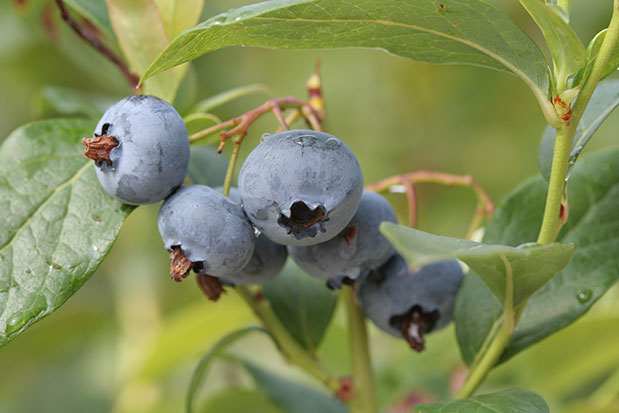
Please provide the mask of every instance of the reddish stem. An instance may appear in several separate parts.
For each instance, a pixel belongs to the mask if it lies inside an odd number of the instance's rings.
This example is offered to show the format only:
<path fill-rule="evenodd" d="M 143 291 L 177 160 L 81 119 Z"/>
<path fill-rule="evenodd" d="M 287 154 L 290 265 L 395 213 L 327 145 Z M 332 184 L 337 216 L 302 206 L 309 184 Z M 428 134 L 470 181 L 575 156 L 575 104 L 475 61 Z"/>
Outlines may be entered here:
<path fill-rule="evenodd" d="M 76 34 L 88 43 L 115 64 L 120 69 L 132 88 L 132 90 L 136 90 L 139 83 L 139 76 L 131 72 L 125 63 L 99 39 L 97 34 L 92 30 L 83 27 L 71 18 L 62 0 L 56 0 L 62 19 L 71 27 Z"/>

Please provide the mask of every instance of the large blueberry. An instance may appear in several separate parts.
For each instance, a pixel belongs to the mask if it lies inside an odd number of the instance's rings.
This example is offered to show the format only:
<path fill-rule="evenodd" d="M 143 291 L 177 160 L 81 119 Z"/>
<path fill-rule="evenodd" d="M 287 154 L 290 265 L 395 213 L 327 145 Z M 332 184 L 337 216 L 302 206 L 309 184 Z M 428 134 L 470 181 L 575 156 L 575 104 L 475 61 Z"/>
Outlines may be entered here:
<path fill-rule="evenodd" d="M 403 257 L 396 253 L 386 264 L 377 271 L 373 271 L 358 281 L 356 287 L 357 296 L 366 315 L 381 329 L 397 337 L 404 337 L 414 350 L 422 350 L 424 346 L 424 334 L 443 328 L 452 320 L 454 300 L 461 283 L 463 275 L 461 267 L 456 260 L 444 261 L 424 266 L 416 271 L 410 271 Z"/>
<path fill-rule="evenodd" d="M 244 285 L 263 284 L 276 276 L 282 269 L 285 264 L 288 254 L 285 246 L 276 243 L 270 240 L 262 234 L 259 234 L 256 240 L 254 251 L 249 261 L 240 271 L 225 277 L 225 280 L 233 284 Z M 240 193 L 237 188 L 231 187 L 229 193 L 229 198 L 235 202 L 241 203 Z M 214 189 L 221 191 L 221 187 Z"/>
<path fill-rule="evenodd" d="M 112 196 L 125 203 L 135 205 L 152 203 L 165 199 L 173 190 L 181 185 L 187 172 L 189 161 L 189 145 L 187 131 L 183 120 L 172 106 L 158 98 L 146 95 L 137 95 L 123 98 L 106 111 L 95 128 L 95 138 L 84 140 L 87 156 L 96 160 L 96 174 L 103 188 Z M 101 144 L 100 140 L 105 137 L 111 139 L 113 148 L 104 148 L 105 155 L 87 155 L 97 149 L 96 145 Z"/>
<path fill-rule="evenodd" d="M 329 134 L 308 130 L 291 130 L 272 135 L 258 145 L 248 156 L 241 169 L 239 176 L 239 188 L 245 210 L 253 224 L 272 241 L 286 245 L 312 245 L 331 239 L 344 229 L 355 213 L 363 190 L 363 177 L 359 163 L 349 147 L 339 139 Z"/>
<path fill-rule="evenodd" d="M 394 253 L 394 249 L 387 239 L 381 234 L 378 228 L 381 222 L 386 221 L 396 223 L 397 219 L 394 210 L 386 199 L 380 195 L 369 191 L 363 191 L 360 203 L 354 216 L 345 228 L 335 237 L 325 242 L 316 245 L 296 247 L 292 246 L 288 248 L 290 255 L 298 265 L 310 275 L 328 281 L 334 277 L 345 276 L 351 279 L 355 279 L 364 271 L 377 269 L 387 261 Z"/>
<path fill-rule="evenodd" d="M 192 264 L 195 271 L 214 276 L 228 276 L 241 270 L 249 261 L 254 250 L 255 240 L 254 230 L 239 204 L 232 201 L 214 189 L 201 185 L 191 185 L 179 189 L 163 203 L 159 213 L 158 222 L 159 230 L 167 250 L 171 252 L 177 247 L 181 249 L 184 255 Z"/>

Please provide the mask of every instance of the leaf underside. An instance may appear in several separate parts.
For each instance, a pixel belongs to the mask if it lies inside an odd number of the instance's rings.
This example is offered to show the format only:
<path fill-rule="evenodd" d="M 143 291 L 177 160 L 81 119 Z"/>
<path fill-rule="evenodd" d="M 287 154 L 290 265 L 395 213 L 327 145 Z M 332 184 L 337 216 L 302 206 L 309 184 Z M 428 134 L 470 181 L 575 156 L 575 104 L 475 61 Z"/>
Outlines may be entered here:
<path fill-rule="evenodd" d="M 572 323 L 585 313 L 603 294 L 619 280 L 619 263 L 616 259 L 616 254 L 619 249 L 619 148 L 611 148 L 584 157 L 575 167 L 569 182 L 569 219 L 556 240 L 564 243 L 573 243 L 576 247 L 572 259 L 568 265 L 530 298 L 507 348 L 502 357 L 502 361 Z M 487 227 L 484 242 L 516 245 L 536 239 L 541 223 L 547 187 L 540 175 L 521 185 L 504 201 Z M 471 272 L 466 276 L 456 300 L 455 316 L 457 336 L 463 358 L 468 365 L 472 362 L 501 312 L 500 304 L 475 273 Z"/>
<path fill-rule="evenodd" d="M 467 240 L 440 236 L 386 222 L 380 225 L 381 231 L 404 257 L 411 266 L 420 267 L 434 262 L 456 258 L 461 260 L 478 273 L 486 284 L 501 303 L 505 303 L 510 290 L 512 294 L 509 298 L 509 305 L 518 306 L 550 279 L 568 263 L 573 250 L 571 245 L 554 244 L 546 245 L 535 245 L 518 248 L 502 245 L 483 244 Z"/>
<path fill-rule="evenodd" d="M 0 223 L 0 347 L 42 318 L 52 313 L 74 293 L 93 273 L 108 253 L 120 230 L 121 224 L 133 208 L 122 204 L 107 194 L 98 182 L 92 162 L 82 156 L 81 137 L 92 136 L 93 122 L 77 119 L 56 119 L 32 123 L 19 128 L 8 137 L 0 148 Z"/>

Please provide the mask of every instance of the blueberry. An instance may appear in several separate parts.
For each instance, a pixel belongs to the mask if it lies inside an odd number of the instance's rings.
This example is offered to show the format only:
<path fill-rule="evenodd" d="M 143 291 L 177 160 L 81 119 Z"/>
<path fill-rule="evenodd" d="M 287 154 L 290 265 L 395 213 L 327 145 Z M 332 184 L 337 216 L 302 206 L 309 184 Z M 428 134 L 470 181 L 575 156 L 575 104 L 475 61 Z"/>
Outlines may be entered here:
<path fill-rule="evenodd" d="M 107 110 L 96 126 L 94 138 L 84 140 L 85 156 L 95 160 L 97 178 L 105 190 L 112 196 L 125 203 L 134 205 L 154 203 L 164 199 L 183 183 L 189 164 L 189 144 L 187 131 L 183 120 L 172 106 L 158 98 L 146 95 L 136 95 L 122 99 Z"/>
<path fill-rule="evenodd" d="M 355 213 L 363 190 L 363 177 L 359 163 L 347 145 L 333 135 L 309 130 L 293 130 L 274 134 L 259 144 L 248 156 L 241 169 L 239 176 L 239 188 L 245 210 L 253 224 L 272 241 L 285 245 L 303 246 L 316 244 L 332 238 L 344 229 Z"/>
<path fill-rule="evenodd" d="M 379 328 L 397 337 L 404 337 L 413 349 L 419 351 L 424 348 L 424 334 L 443 328 L 452 320 L 454 300 L 463 276 L 461 267 L 456 260 L 444 261 L 427 265 L 414 272 L 409 271 L 407 264 L 401 255 L 395 254 L 386 264 L 377 271 L 373 271 L 358 281 L 356 290 L 358 298 L 365 313 Z"/>
<path fill-rule="evenodd" d="M 310 275 L 328 281 L 336 277 L 346 276 L 351 279 L 355 279 L 364 271 L 377 269 L 387 261 L 394 253 L 394 249 L 387 239 L 381 234 L 378 228 L 382 221 L 398 222 L 395 213 L 389 202 L 381 195 L 368 191 L 363 191 L 360 203 L 354 216 L 347 226 L 335 237 L 325 242 L 316 245 L 296 247 L 292 246 L 288 248 L 290 255 L 299 266 Z M 336 287 L 337 283 L 331 283 L 331 287 Z"/>
<path fill-rule="evenodd" d="M 159 213 L 158 222 L 159 230 L 167 250 L 174 254 L 180 250 L 196 272 L 218 277 L 231 275 L 241 270 L 249 261 L 254 250 L 255 240 L 254 230 L 240 206 L 212 188 L 201 185 L 191 185 L 179 189 L 163 203 Z M 189 270 L 186 266 L 184 270 L 172 274 L 174 279 L 179 280 L 188 274 Z"/>
<path fill-rule="evenodd" d="M 232 284 L 246 285 L 259 284 L 263 284 L 273 278 L 282 270 L 287 258 L 287 251 L 285 246 L 276 243 L 270 240 L 262 234 L 259 234 L 256 240 L 254 251 L 248 263 L 238 272 L 225 277 L 225 280 Z M 229 198 L 235 202 L 240 203 L 241 201 L 239 192 L 237 188 L 231 187 L 229 194 Z M 215 189 L 221 192 L 221 187 Z"/>

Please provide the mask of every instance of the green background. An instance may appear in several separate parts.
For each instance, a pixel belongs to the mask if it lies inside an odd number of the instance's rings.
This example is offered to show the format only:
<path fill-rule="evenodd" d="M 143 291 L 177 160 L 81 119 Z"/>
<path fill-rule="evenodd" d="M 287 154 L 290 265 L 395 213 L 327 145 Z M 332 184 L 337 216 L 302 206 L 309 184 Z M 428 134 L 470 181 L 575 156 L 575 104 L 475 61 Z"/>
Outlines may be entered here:
<path fill-rule="evenodd" d="M 231 88 L 254 83 L 266 83 L 273 92 L 247 96 L 213 111 L 223 120 L 239 115 L 271 97 L 293 95 L 305 98 L 305 81 L 320 58 L 327 109 L 327 130 L 343 139 L 357 155 L 368 183 L 399 173 L 423 169 L 473 175 L 497 203 L 521 181 L 538 172 L 537 148 L 545 123 L 532 94 L 517 77 L 474 67 L 428 65 L 394 57 L 377 50 L 277 51 L 247 48 L 226 48 L 196 60 L 175 106 L 182 110 L 183 102 L 202 99 Z M 60 309 L 0 351 L 0 411 L 20 412 L 97 411 L 180 411 L 195 362 L 220 335 L 254 319 L 233 292 L 216 304 L 207 303 L 191 278 L 178 285 L 168 279 L 168 259 L 156 229 L 157 205 L 140 208 L 129 217 L 110 255 L 91 280 Z M 59 19 L 51 1 L 31 0 L 24 10 L 7 1 L 0 3 L 0 140 L 23 123 L 55 115 L 40 99 L 41 88 L 48 85 L 69 87 L 109 98 L 111 103 L 130 92 L 117 69 L 76 37 Z M 537 391 L 549 402 L 553 411 L 580 411 L 577 402 L 591 396 L 608 375 L 619 370 L 619 293 L 616 287 L 579 322 L 521 354 L 493 372 L 481 391 L 491 391 L 513 386 Z M 464 374 L 452 327 L 429 337 L 426 351 L 416 355 L 402 342 L 371 329 L 371 343 L 378 380 L 379 398 L 384 405 L 395 405 L 408 397 L 419 401 L 450 396 L 449 383 Z M 474 196 L 468 190 L 419 186 L 419 228 L 436 234 L 463 237 L 475 206 Z M 572 0 L 572 23 L 583 44 L 608 23 L 611 0 Z M 284 375 L 306 379 L 284 364 L 267 339 L 253 335 L 234 346 L 234 350 Z M 327 363 L 342 374 L 348 369 L 344 316 L 338 311 L 319 352 Z M 209 376 L 203 394 L 205 400 L 227 387 L 253 387 L 250 378 L 236 367 L 218 364 Z M 516 1 L 496 0 L 496 4 L 539 42 L 541 34 Z M 613 114 L 599 130 L 585 151 L 616 144 L 619 117 Z M 269 116 L 254 125 L 243 147 L 242 157 L 257 143 L 260 135 L 277 127 Z M 252 1 L 208 0 L 203 13 L 203 18 Z M 396 195 L 390 197 L 403 219 L 405 211 L 404 199 Z M 48 4 L 48 30 L 41 22 Z M 242 394 L 255 404 L 256 396 L 246 392 Z"/>

